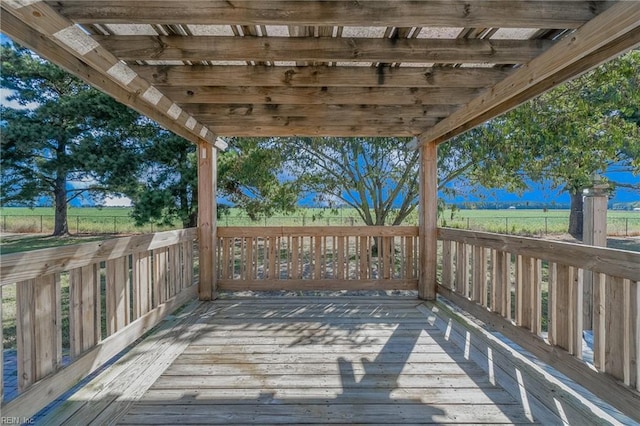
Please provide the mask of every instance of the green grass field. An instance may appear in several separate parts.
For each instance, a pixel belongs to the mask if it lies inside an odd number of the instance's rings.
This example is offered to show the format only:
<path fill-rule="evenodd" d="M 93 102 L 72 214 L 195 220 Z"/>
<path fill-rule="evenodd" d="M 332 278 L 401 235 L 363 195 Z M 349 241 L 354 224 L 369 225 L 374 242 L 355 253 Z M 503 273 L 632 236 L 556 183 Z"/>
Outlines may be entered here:
<path fill-rule="evenodd" d="M 509 209 L 507 210 L 457 210 L 452 213 L 450 209 L 442 212 L 438 220 L 439 225 L 467 229 L 523 235 L 539 235 L 565 233 L 568 226 L 569 210 L 523 210 Z M 175 223 L 171 226 L 159 227 L 154 225 L 136 226 L 130 216 L 131 208 L 107 207 L 103 208 L 70 208 L 68 212 L 69 231 L 73 234 L 120 234 L 145 233 L 180 228 L 180 223 Z M 290 216 L 278 216 L 252 221 L 239 209 L 231 209 L 218 220 L 219 226 L 356 226 L 365 224 L 354 209 L 341 209 L 335 210 L 316 208 L 304 208 Z M 6 233 L 52 233 L 54 218 L 52 208 L 1 208 L 0 213 L 0 229 Z M 640 212 L 609 210 L 608 215 L 608 230 L 610 235 L 629 236 L 640 235 Z M 405 225 L 417 225 L 419 215 L 415 212 L 405 220 Z"/>

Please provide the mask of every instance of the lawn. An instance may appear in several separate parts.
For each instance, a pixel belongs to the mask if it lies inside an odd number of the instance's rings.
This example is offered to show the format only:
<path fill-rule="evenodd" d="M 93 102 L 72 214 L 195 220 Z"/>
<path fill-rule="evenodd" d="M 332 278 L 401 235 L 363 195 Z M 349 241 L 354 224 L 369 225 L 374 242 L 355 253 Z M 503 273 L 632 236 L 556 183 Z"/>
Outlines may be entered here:
<path fill-rule="evenodd" d="M 568 226 L 569 210 L 535 210 L 531 209 L 477 210 L 446 210 L 439 215 L 438 225 L 475 230 L 534 236 L 565 233 Z M 292 215 L 264 218 L 254 221 L 247 217 L 242 210 L 233 208 L 221 215 L 218 222 L 220 226 L 357 226 L 365 224 L 355 210 L 350 208 L 333 209 L 311 208 L 304 208 Z M 68 214 L 69 229 L 72 234 L 116 234 L 145 233 L 178 228 L 180 224 L 175 222 L 172 226 L 160 227 L 152 225 L 136 226 L 130 216 L 131 208 L 106 207 L 104 208 L 70 208 Z M 0 227 L 4 232 L 19 233 L 50 233 L 53 229 L 53 208 L 1 208 L 0 213 Z M 640 234 L 640 212 L 609 210 L 608 215 L 608 227 L 610 235 L 632 236 Z M 417 225 L 418 221 L 417 211 L 412 213 L 403 224 L 410 225 Z"/>

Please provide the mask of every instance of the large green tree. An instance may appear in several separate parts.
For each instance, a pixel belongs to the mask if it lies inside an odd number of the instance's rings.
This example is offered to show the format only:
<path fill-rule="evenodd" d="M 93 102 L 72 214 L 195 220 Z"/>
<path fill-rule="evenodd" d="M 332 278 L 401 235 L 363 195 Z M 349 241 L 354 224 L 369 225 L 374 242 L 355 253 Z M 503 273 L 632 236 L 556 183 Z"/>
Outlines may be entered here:
<path fill-rule="evenodd" d="M 127 194 L 131 198 L 133 206 L 132 215 L 137 224 L 154 223 L 161 225 L 172 225 L 177 219 L 185 228 L 197 226 L 197 172 L 196 145 L 172 133 L 160 128 L 156 128 L 155 134 L 149 139 L 147 144 L 143 147 L 141 157 L 141 171 L 138 185 L 134 186 Z"/>
<path fill-rule="evenodd" d="M 192 143 L 158 128 L 153 138 L 149 138 L 143 149 L 142 158 L 143 165 L 138 185 L 128 192 L 133 202 L 133 216 L 138 224 L 151 223 L 167 225 L 179 220 L 184 227 L 191 227 L 197 225 L 197 168 L 196 147 Z M 229 140 L 229 149 L 218 154 L 218 193 L 219 197 L 242 209 L 255 220 L 263 216 L 271 216 L 277 212 L 290 213 L 295 210 L 299 192 L 292 182 L 284 178 L 284 154 L 276 149 L 272 141 L 263 139 L 242 138 Z M 225 205 L 221 203 L 219 211 Z"/>
<path fill-rule="evenodd" d="M 2 63 L 1 86 L 11 91 L 8 100 L 20 104 L 18 108 L 2 107 L 1 175 L 2 191 L 0 200 L 3 205 L 10 203 L 32 205 L 46 198 L 55 205 L 55 220 L 54 235 L 68 234 L 67 209 L 69 201 L 79 197 L 91 197 L 99 199 L 109 193 L 125 193 L 137 166 L 135 159 L 138 152 L 137 138 L 144 127 L 139 115 L 52 64 L 17 46 L 2 45 L 0 53 Z"/>
<path fill-rule="evenodd" d="M 406 149 L 408 138 L 284 138 L 277 141 L 276 148 L 286 156 L 285 168 L 294 178 L 293 187 L 315 195 L 316 201 L 331 206 L 346 205 L 356 210 L 366 225 L 400 225 L 417 208 L 419 191 L 418 182 L 418 151 Z M 492 137 L 485 127 L 473 131 L 440 148 L 438 158 L 439 190 L 448 191 L 451 183 L 457 179 L 481 179 L 486 184 L 500 183 L 511 188 L 519 188 L 522 184 L 521 180 L 513 178 L 516 163 L 504 160 L 505 152 L 498 144 L 498 138 Z M 477 144 L 478 135 L 484 135 L 485 143 Z"/>
<path fill-rule="evenodd" d="M 568 192 L 571 198 L 571 210 L 569 232 L 578 239 L 582 237 L 583 190 L 589 187 L 595 177 L 606 179 L 604 172 L 613 169 L 639 174 L 640 168 L 640 50 L 635 50 L 614 60 L 523 105 L 495 121 L 494 129 L 498 131 L 502 145 L 515 153 L 524 175 L 536 181 L 548 180 L 552 185 Z M 612 188 L 625 186 L 640 190 L 640 184 L 628 184 L 609 179 Z"/>

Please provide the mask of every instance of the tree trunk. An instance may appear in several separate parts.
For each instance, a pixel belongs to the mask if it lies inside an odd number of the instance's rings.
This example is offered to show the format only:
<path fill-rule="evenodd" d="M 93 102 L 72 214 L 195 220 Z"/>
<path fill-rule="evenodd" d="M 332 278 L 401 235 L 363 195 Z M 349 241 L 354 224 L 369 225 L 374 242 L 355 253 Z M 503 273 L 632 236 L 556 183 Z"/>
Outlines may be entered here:
<path fill-rule="evenodd" d="M 56 236 L 68 235 L 69 233 L 67 218 L 67 199 L 66 178 L 63 176 L 57 176 L 55 183 L 54 193 L 55 201 L 55 223 L 53 235 Z"/>
<path fill-rule="evenodd" d="M 568 231 L 570 235 L 579 240 L 583 240 L 583 196 L 581 190 L 576 192 L 570 192 L 571 202 L 570 209 L 569 226 Z"/>

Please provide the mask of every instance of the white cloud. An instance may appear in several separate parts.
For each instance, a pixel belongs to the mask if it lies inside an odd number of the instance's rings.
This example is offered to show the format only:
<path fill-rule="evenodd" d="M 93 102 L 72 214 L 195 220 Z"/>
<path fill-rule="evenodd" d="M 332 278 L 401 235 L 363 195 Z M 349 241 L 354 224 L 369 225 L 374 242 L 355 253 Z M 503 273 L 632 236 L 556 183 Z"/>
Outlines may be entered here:
<path fill-rule="evenodd" d="M 101 202 L 102 206 L 109 207 L 131 207 L 132 203 L 130 198 L 121 196 L 108 196 Z"/>

